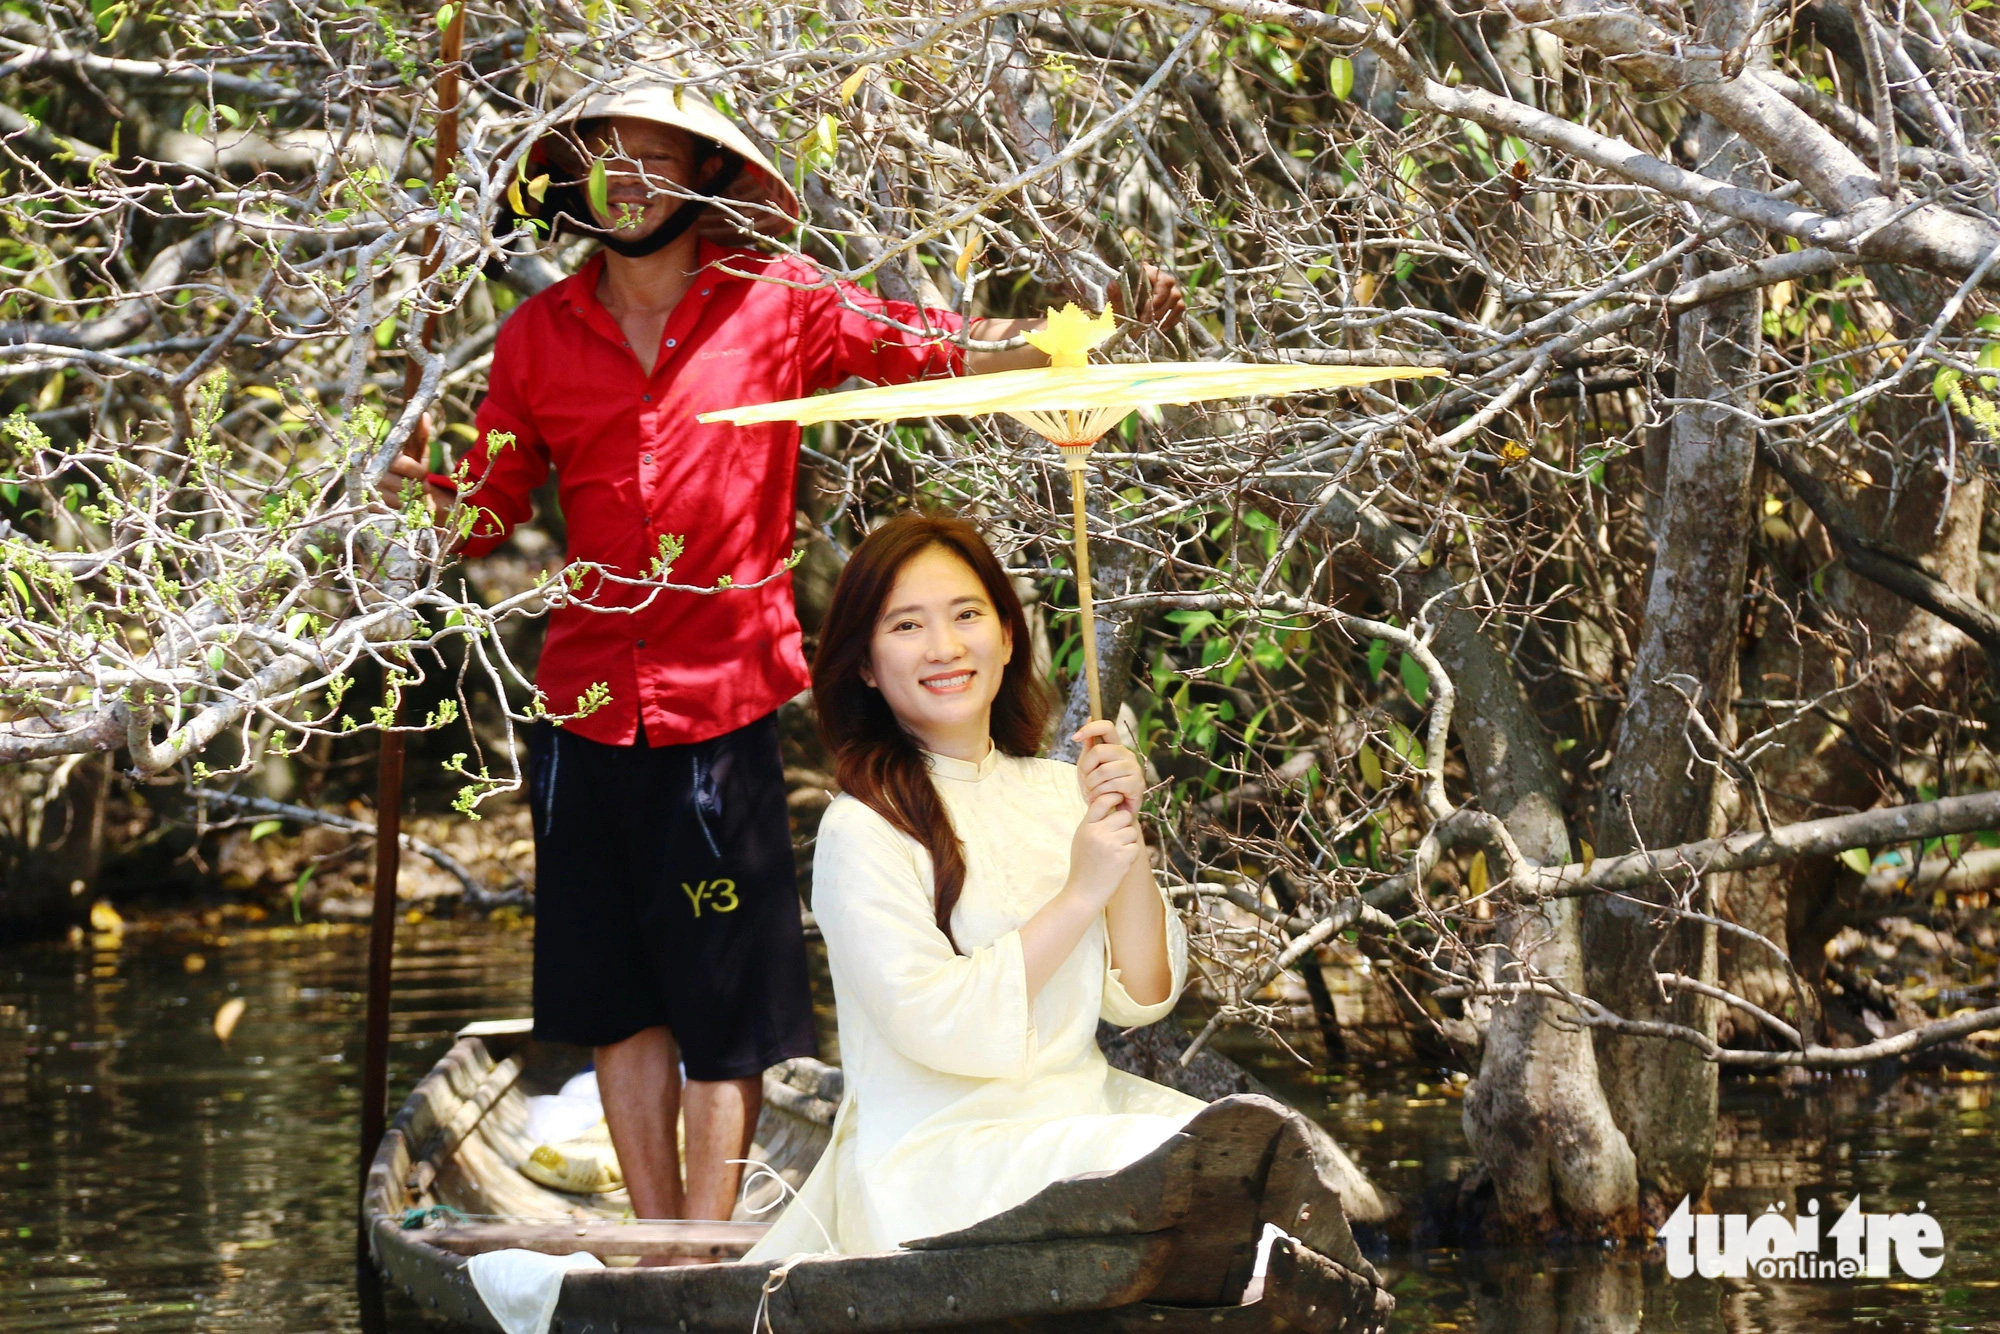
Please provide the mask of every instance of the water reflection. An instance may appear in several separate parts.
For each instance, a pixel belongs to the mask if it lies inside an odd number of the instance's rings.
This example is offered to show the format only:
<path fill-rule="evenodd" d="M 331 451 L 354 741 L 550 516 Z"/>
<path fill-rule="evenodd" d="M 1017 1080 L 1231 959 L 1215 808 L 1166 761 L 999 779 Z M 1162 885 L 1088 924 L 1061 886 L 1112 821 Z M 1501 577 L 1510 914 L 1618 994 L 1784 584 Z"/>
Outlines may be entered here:
<path fill-rule="evenodd" d="M 290 1334 L 358 1329 L 351 1283 L 355 1113 L 365 940 L 356 928 L 190 918 L 173 925 L 0 953 L 0 1329 Z M 1858 1189 L 1871 1209 L 1912 1209 L 1922 1200 L 1944 1228 L 1947 1261 L 1937 1281 L 1669 1281 L 1657 1258 L 1529 1250 L 1471 1255 L 1386 1243 L 1377 1258 L 1399 1296 L 1395 1330 L 1541 1334 L 2000 1330 L 2000 1167 L 1992 1160 L 1992 1084 L 1922 1075 L 1905 1081 L 1727 1082 L 1714 1193 L 1719 1210 L 1758 1213 L 1771 1201 L 1845 1200 Z M 1326 1123 L 1384 1183 L 1409 1201 L 1470 1169 L 1458 1124 L 1460 1090 L 1445 1078 L 1403 1066 L 1315 1077 L 1276 1053 L 1237 1041 L 1230 1052 Z M 465 1021 L 527 1012 L 529 933 L 489 923 L 401 925 L 392 1056 L 392 1087 L 405 1091 Z M 231 998 L 244 1001 L 244 1014 L 226 1045 L 213 1032 L 213 1016 Z"/>
<path fill-rule="evenodd" d="M 1814 1281 L 1669 1279 L 1660 1256 L 1543 1251 L 1421 1252 L 1390 1244 L 1376 1256 L 1398 1295 L 1395 1331 L 1463 1330 L 1494 1334 L 1789 1334 L 1835 1330 L 1908 1331 L 2000 1330 L 2000 1163 L 1993 1158 L 1993 1084 L 1985 1071 L 1966 1074 L 1723 1082 L 1721 1132 L 1710 1195 L 1716 1211 L 1755 1215 L 1774 1202 L 1793 1210 L 1816 1198 L 1828 1223 L 1857 1191 L 1869 1212 L 1926 1208 L 1945 1232 L 1945 1266 L 1932 1282 L 1888 1278 Z M 1302 1108 L 1317 1109 L 1326 1124 L 1382 1182 L 1410 1201 L 1469 1170 L 1459 1123 L 1460 1089 L 1432 1073 L 1379 1069 L 1324 1077 L 1240 1040 L 1228 1051 Z"/>
<path fill-rule="evenodd" d="M 0 1330 L 284 1331 L 356 1328 L 352 1288 L 353 1194 L 365 939 L 351 926 L 268 927 L 237 918 L 98 938 L 83 945 L 18 948 L 0 954 L 0 1288 Z M 525 1012 L 528 1002 L 527 933 L 429 923 L 401 927 L 391 1084 L 405 1090 L 467 1019 Z M 225 1045 L 213 1031 L 214 1014 L 232 998 L 245 1001 L 243 1017 Z"/>

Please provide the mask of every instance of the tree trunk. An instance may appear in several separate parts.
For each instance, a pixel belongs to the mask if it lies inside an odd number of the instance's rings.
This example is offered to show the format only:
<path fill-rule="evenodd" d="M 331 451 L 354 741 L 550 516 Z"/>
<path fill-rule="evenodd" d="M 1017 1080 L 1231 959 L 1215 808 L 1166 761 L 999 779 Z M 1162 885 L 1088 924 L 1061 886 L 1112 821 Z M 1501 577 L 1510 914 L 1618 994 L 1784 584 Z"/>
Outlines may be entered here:
<path fill-rule="evenodd" d="M 1597 1060 L 1588 1031 L 1566 1021 L 1568 1006 L 1547 997 L 1531 996 L 1494 1004 L 1477 1078 L 1467 1091 L 1463 1116 L 1464 1131 L 1495 1187 L 1501 1222 L 1509 1234 L 1581 1239 L 1631 1235 L 1637 1222 L 1635 1159 L 1600 1090 Z M 1561 781 L 1550 746 L 1504 656 L 1481 632 L 1473 613 L 1455 612 L 1438 637 L 1439 656 L 1459 688 L 1460 733 L 1482 806 L 1504 820 L 1524 855 L 1545 866 L 1569 861 L 1569 841 L 1560 803 Z M 1529 971 L 1568 989 L 1581 989 L 1584 979 L 1576 899 L 1561 899 L 1508 915 L 1498 924 L 1502 950 L 1495 964 L 1496 980 L 1524 979 Z"/>
<path fill-rule="evenodd" d="M 1893 733 L 1902 730 L 1901 745 L 1923 747 L 1933 728 L 1910 734 L 1916 704 L 1962 714 L 1970 675 L 1983 671 L 1984 659 L 1966 635 L 1835 562 L 1825 573 L 1821 594 L 1811 594 L 1811 575 L 1831 559 L 1831 549 L 1808 524 L 1805 536 L 1771 538 L 1774 596 L 1783 600 L 1745 660 L 1744 694 L 1766 698 L 1811 699 L 1859 679 L 1863 685 L 1838 699 L 1833 709 L 1844 725 L 1816 716 L 1804 718 L 1756 766 L 1774 820 L 1788 821 L 1870 806 L 1895 789 L 1880 761 L 1896 749 Z M 1850 510 L 1870 535 L 1976 601 L 1984 484 L 1976 475 L 1950 480 L 1942 469 L 1948 454 L 1945 411 L 1923 390 L 1877 401 L 1869 422 L 1894 451 L 1870 450 L 1859 462 L 1873 476 L 1887 480 L 1899 465 L 1908 473 L 1893 493 L 1880 482 L 1856 494 Z M 1718 877 L 1717 896 L 1725 916 L 1762 933 L 1789 954 L 1794 967 L 1810 985 L 1823 972 L 1825 940 L 1843 919 L 1834 902 L 1842 875 L 1837 860 L 1821 856 Z M 1784 1017 L 1798 1002 L 1781 958 L 1751 943 L 1724 937 L 1720 951 L 1721 976 L 1729 989 Z M 1950 285 L 1880 265 L 1868 271 L 1882 301 L 1880 311 L 1901 337 L 1920 337 L 1949 294 Z M 1724 1039 L 1736 1037 L 1728 1014 L 1722 1020 Z M 1735 813 L 1735 824 L 1752 817 L 1747 808 Z"/>
<path fill-rule="evenodd" d="M 1586 1029 L 1564 1021 L 1566 1006 L 1532 995 L 1494 1006 L 1477 1078 L 1467 1092 L 1463 1122 L 1469 1140 L 1496 1191 L 1498 1230 L 1513 1238 L 1563 1236 L 1579 1239 L 1628 1236 L 1638 1228 L 1637 1187 L 1633 1155 L 1613 1118 L 1600 1086 L 1596 1054 Z M 1459 691 L 1455 722 L 1482 807 L 1504 820 L 1524 855 L 1546 865 L 1569 861 L 1569 841 L 1561 806 L 1562 780 L 1550 746 L 1506 654 L 1482 631 L 1478 615 L 1463 606 L 1445 615 L 1434 648 Z M 1385 569 L 1419 572 L 1416 539 L 1344 489 L 1316 499 L 1333 550 L 1349 552 L 1349 571 L 1378 580 L 1408 608 L 1444 593 L 1449 607 L 1452 575 L 1441 566 L 1402 585 L 1385 577 Z M 1582 990 L 1583 972 L 1576 900 L 1563 898 L 1501 921 L 1502 971 L 1527 967 L 1567 988 Z"/>
<path fill-rule="evenodd" d="M 1737 647 L 1756 474 L 1756 376 L 1761 347 L 1761 294 L 1753 291 L 1693 309 L 1682 317 L 1678 333 L 1676 395 L 1683 400 L 1709 400 L 1716 407 L 1680 407 L 1674 415 L 1644 619 L 1613 761 L 1607 773 L 1598 825 L 1599 849 L 1606 854 L 1706 837 L 1716 825 L 1716 770 L 1690 747 L 1690 697 L 1725 744 L 1732 734 L 1731 705 L 1737 682 Z M 1717 1071 L 1689 1044 L 1600 1033 L 1596 1043 L 1605 1093 L 1635 1155 L 1645 1208 L 1664 1216 L 1683 1195 L 1703 1195 L 1713 1148 Z M 1668 998 L 1655 974 L 1672 971 L 1712 983 L 1716 971 L 1713 928 L 1664 919 L 1669 890 L 1661 889 L 1651 903 L 1606 895 L 1586 901 L 1583 936 L 1591 995 L 1627 1019 L 1669 1022 L 1711 1035 L 1717 1025 L 1714 1002 L 1684 993 Z M 1692 135 L 1702 164 L 1746 187 L 1759 187 L 1766 173 L 1753 150 L 1717 122 L 1704 116 Z M 1711 890 L 1700 883 L 1675 887 L 1694 911 L 1711 911 Z M 1734 261 L 1721 249 L 1690 260 L 1687 277 Z"/>

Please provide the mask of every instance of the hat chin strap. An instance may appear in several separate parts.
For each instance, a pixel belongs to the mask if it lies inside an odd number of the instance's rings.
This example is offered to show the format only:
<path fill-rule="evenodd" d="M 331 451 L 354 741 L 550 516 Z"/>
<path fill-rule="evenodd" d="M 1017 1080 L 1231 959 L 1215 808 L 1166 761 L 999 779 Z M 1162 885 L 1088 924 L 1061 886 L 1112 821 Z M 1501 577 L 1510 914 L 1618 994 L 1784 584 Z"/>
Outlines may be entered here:
<path fill-rule="evenodd" d="M 565 214 L 566 220 L 588 235 L 600 241 L 606 248 L 627 258 L 642 258 L 658 252 L 674 242 L 694 226 L 704 212 L 741 174 L 744 164 L 740 156 L 730 153 L 729 158 L 705 187 L 711 194 L 688 199 L 652 232 L 644 237 L 627 240 L 617 236 L 614 229 L 604 229 Z"/>

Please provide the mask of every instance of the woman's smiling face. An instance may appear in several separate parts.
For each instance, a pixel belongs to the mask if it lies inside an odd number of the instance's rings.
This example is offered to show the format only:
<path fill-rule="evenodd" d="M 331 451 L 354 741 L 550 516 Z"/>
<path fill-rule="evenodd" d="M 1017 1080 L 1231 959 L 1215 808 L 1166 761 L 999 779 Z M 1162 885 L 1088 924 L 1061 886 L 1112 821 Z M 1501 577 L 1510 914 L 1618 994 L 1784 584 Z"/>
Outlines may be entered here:
<path fill-rule="evenodd" d="M 987 753 L 991 707 L 1014 648 L 1008 628 L 974 570 L 948 548 L 933 546 L 910 558 L 900 570 L 875 622 L 869 663 L 861 672 L 864 682 L 879 690 L 902 726 L 927 750 L 977 762 Z"/>

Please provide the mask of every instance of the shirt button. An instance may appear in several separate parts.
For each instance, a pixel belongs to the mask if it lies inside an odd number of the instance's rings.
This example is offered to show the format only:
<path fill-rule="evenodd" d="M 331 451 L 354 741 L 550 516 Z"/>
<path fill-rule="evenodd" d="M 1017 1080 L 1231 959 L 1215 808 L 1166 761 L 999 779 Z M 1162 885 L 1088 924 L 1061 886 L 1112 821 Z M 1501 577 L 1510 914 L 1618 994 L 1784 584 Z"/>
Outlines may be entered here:
<path fill-rule="evenodd" d="M 666 340 L 666 346 L 669 348 L 673 348 L 677 346 L 677 340 L 670 338 Z"/>
<path fill-rule="evenodd" d="M 642 462 L 649 465 L 653 462 L 653 455 L 649 453 L 642 455 Z"/>
<path fill-rule="evenodd" d="M 646 647 L 646 640 L 641 639 L 637 641 L 637 647 L 642 648 Z"/>
<path fill-rule="evenodd" d="M 650 403 L 652 395 L 648 394 L 642 394 L 642 401 Z"/>
<path fill-rule="evenodd" d="M 704 297 L 710 294 L 710 289 L 701 289 L 700 295 L 704 296 Z"/>

